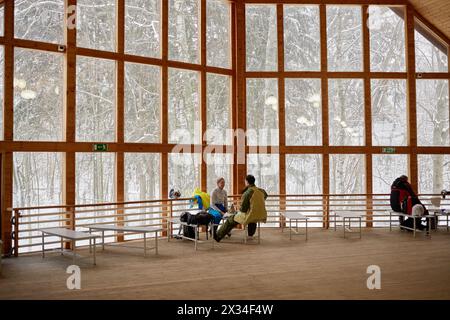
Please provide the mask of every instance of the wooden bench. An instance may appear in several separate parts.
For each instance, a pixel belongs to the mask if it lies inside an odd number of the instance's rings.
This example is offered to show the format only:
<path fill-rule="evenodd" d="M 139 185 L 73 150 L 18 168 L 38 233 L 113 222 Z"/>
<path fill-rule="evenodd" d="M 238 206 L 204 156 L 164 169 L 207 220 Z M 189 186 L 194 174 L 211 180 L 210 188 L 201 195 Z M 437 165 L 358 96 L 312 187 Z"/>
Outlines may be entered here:
<path fill-rule="evenodd" d="M 168 240 L 169 242 L 172 235 L 172 226 L 174 223 L 179 224 L 178 234 L 175 237 L 188 240 L 194 242 L 194 245 L 196 251 L 199 243 L 204 243 L 205 241 L 199 239 L 200 229 L 200 228 L 204 226 L 205 225 L 189 224 L 186 222 L 182 222 L 179 217 L 174 217 L 170 218 L 166 218 L 167 222 L 167 230 Z M 195 237 L 193 238 L 185 236 L 184 235 L 182 231 L 183 227 L 184 226 L 194 229 Z M 208 228 L 206 228 L 206 239 L 208 242 Z M 214 249 L 214 240 L 211 236 L 212 246 Z M 213 229 L 213 225 L 211 222 L 209 226 Z"/>
<path fill-rule="evenodd" d="M 148 256 L 147 255 L 147 250 L 151 249 L 155 249 L 155 254 L 158 254 L 158 233 L 164 230 L 158 227 L 154 227 L 148 226 L 144 227 L 134 226 L 128 226 L 106 225 L 89 225 L 84 227 L 89 228 L 89 233 L 97 231 L 101 231 L 102 235 L 102 249 L 104 250 L 105 245 L 114 246 L 111 244 L 105 244 L 104 237 L 105 239 L 105 231 L 115 231 L 122 234 L 127 233 L 125 232 L 132 233 L 142 233 L 144 237 L 144 257 Z M 147 236 L 146 238 L 147 233 L 154 233 L 155 246 L 153 247 L 147 248 Z M 123 245 L 121 243 L 120 247 L 139 248 L 141 247 Z"/>
<path fill-rule="evenodd" d="M 427 223 L 428 228 L 425 231 L 427 236 L 428 235 L 431 239 L 431 224 L 430 220 L 431 218 L 435 218 L 435 215 L 431 215 L 415 216 L 389 210 L 390 220 L 389 218 L 390 224 L 390 231 L 392 231 L 392 215 L 395 215 L 413 219 L 413 228 L 407 227 L 400 224 L 399 225 L 400 229 L 404 229 L 413 231 L 413 234 L 415 238 L 416 236 L 416 232 L 423 232 L 423 230 L 418 229 L 416 223 L 416 218 L 420 218 L 420 219 L 424 218 L 428 220 Z"/>
<path fill-rule="evenodd" d="M 73 262 L 75 265 L 76 251 L 76 241 L 81 240 L 89 240 L 90 253 L 91 251 L 92 244 L 92 240 L 94 241 L 93 254 L 93 264 L 96 265 L 96 240 L 100 236 L 90 234 L 85 232 L 76 231 L 65 228 L 58 227 L 60 228 L 47 228 L 39 229 L 42 234 L 42 258 L 45 258 L 45 235 L 56 236 L 61 238 L 61 256 L 64 252 L 64 239 L 70 240 L 72 245 L 73 258 Z"/>
<path fill-rule="evenodd" d="M 292 231 L 296 234 L 300 234 L 298 228 L 298 221 L 304 221 L 306 225 L 305 226 L 305 240 L 309 239 L 308 238 L 308 220 L 310 219 L 301 213 L 297 212 L 287 212 L 283 211 L 279 214 L 289 221 L 290 241 L 292 238 Z M 295 223 L 295 229 L 292 228 L 292 224 L 293 220 Z M 283 233 L 284 229 L 284 224 L 282 224 L 281 228 Z"/>
<path fill-rule="evenodd" d="M 334 229 L 336 232 L 337 228 L 337 217 L 341 217 L 343 222 L 344 239 L 345 237 L 346 239 L 346 233 L 352 233 L 359 232 L 359 237 L 361 240 L 362 234 L 362 217 L 366 215 L 364 214 L 363 214 L 351 211 L 333 211 L 334 215 Z M 359 222 L 359 226 L 358 231 L 354 231 L 351 226 L 351 223 L 353 219 Z M 346 220 L 348 220 L 348 228 L 346 225 Z"/>

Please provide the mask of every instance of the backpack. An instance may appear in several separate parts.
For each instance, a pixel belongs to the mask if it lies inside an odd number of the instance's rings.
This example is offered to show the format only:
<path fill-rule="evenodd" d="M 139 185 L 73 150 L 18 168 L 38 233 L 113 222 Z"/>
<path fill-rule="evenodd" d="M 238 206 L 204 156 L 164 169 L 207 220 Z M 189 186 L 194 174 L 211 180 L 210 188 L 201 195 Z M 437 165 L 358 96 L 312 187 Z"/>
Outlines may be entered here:
<path fill-rule="evenodd" d="M 201 211 L 196 214 L 193 214 L 189 212 L 183 212 L 180 216 L 180 221 L 192 225 L 203 225 L 207 226 L 213 220 L 213 216 L 208 213 L 205 211 Z M 195 238 L 195 231 L 193 227 L 183 225 L 183 236 L 191 238 Z"/>

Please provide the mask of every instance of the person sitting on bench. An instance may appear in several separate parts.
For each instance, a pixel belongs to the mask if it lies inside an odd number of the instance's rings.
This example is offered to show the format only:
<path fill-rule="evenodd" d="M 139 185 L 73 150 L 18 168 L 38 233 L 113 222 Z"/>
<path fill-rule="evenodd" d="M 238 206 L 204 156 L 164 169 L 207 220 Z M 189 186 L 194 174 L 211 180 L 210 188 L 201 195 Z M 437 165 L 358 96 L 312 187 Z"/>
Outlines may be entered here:
<path fill-rule="evenodd" d="M 218 242 L 234 228 L 237 224 L 247 225 L 248 229 L 248 235 L 253 236 L 256 231 L 257 226 L 257 222 L 261 221 L 265 222 L 267 218 L 267 213 L 265 205 L 265 201 L 268 195 L 265 190 L 262 189 L 255 186 L 255 177 L 252 175 L 247 175 L 245 179 L 246 188 L 244 190 L 241 199 L 241 206 L 238 212 L 229 216 L 214 235 L 214 239 Z"/>
<path fill-rule="evenodd" d="M 390 202 L 391 208 L 393 211 L 407 214 L 411 216 L 413 206 L 418 204 L 423 206 L 424 212 L 426 214 L 428 214 L 425 208 L 413 190 L 411 185 L 408 181 L 408 177 L 406 175 L 402 175 L 394 180 L 391 186 Z M 399 216 L 399 220 L 401 225 L 409 228 L 413 228 L 414 223 L 413 222 L 413 218 L 407 218 L 406 221 L 403 216 Z M 427 227 L 421 224 L 421 218 L 414 218 L 416 221 L 416 229 L 423 230 Z"/>

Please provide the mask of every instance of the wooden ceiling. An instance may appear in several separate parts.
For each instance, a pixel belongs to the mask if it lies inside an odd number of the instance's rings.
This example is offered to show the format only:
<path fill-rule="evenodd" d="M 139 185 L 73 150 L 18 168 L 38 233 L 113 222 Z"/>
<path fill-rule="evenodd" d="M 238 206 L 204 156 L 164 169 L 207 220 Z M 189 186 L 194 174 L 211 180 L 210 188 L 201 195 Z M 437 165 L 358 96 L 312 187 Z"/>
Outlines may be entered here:
<path fill-rule="evenodd" d="M 450 0 L 409 0 L 413 6 L 415 10 L 445 35 L 450 40 Z"/>

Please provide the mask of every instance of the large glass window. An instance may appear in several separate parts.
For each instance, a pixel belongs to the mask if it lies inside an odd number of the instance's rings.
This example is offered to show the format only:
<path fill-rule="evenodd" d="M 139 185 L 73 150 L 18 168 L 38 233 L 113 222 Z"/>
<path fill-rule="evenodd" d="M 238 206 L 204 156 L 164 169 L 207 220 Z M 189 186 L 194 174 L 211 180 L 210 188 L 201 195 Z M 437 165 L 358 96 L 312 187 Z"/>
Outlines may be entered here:
<path fill-rule="evenodd" d="M 28 207 L 52 205 L 58 205 L 63 203 L 62 184 L 62 153 L 38 152 L 15 152 L 13 156 L 14 171 L 13 188 L 13 207 Z"/>
<path fill-rule="evenodd" d="M 365 162 L 363 154 L 332 154 L 330 157 L 330 194 L 360 194 L 365 193 Z"/>
<path fill-rule="evenodd" d="M 42 0 L 22 0 L 14 2 L 15 15 L 14 20 L 14 27 L 15 37 L 30 40 L 54 43 L 64 43 L 64 0 L 54 0 L 50 1 Z"/>
<path fill-rule="evenodd" d="M 285 71 L 320 71 L 320 23 L 319 6 L 284 5 L 284 39 Z"/>
<path fill-rule="evenodd" d="M 200 56 L 199 51 L 199 0 L 169 0 L 169 59 L 179 61 L 198 64 Z"/>
<path fill-rule="evenodd" d="M 63 82 L 64 84 L 63 67 L 64 57 L 62 54 L 16 48 L 14 52 L 15 56 L 14 73 L 14 139 L 25 141 L 58 141 L 63 140 L 63 129 L 64 109 L 63 105 L 64 89 Z"/>
<path fill-rule="evenodd" d="M 161 55 L 161 50 L 160 45 L 161 41 L 161 0 L 125 0 L 125 52 L 129 54 L 152 57 L 159 58 Z"/>
<path fill-rule="evenodd" d="M 247 79 L 247 102 L 246 106 L 247 122 L 247 131 L 248 145 L 256 146 L 257 145 L 265 146 L 270 145 L 278 145 L 278 84 L 277 79 Z"/>
<path fill-rule="evenodd" d="M 107 51 L 116 51 L 116 0 L 77 0 L 77 45 L 81 47 L 89 48 Z"/>
<path fill-rule="evenodd" d="M 180 191 L 182 198 L 188 198 L 192 196 L 195 188 L 200 188 L 200 172 L 201 156 L 200 154 L 182 153 L 171 153 L 168 158 L 169 158 L 168 170 L 169 174 L 169 189 L 173 188 Z"/>
<path fill-rule="evenodd" d="M 321 89 L 321 83 L 320 79 L 285 79 L 285 100 L 286 145 L 322 145 L 322 130 Z"/>
<path fill-rule="evenodd" d="M 206 36 L 207 46 L 207 64 L 211 66 L 229 68 L 230 66 L 231 40 L 230 36 L 231 32 L 230 17 L 230 4 L 222 0 L 207 0 L 207 32 Z"/>
<path fill-rule="evenodd" d="M 276 5 L 246 5 L 246 69 L 249 71 L 274 71 L 278 69 L 277 60 L 278 62 L 277 39 L 277 20 Z"/>
<path fill-rule="evenodd" d="M 258 154 L 247 154 L 247 174 L 251 174 L 255 176 L 256 180 L 256 185 L 261 188 L 265 189 L 268 194 L 279 194 L 279 154 L 266 154 L 260 153 Z"/>
<path fill-rule="evenodd" d="M 328 58 L 328 71 L 362 71 L 362 23 L 361 6 L 327 6 L 327 36 Z"/>
<path fill-rule="evenodd" d="M 436 194 L 441 192 L 442 190 L 447 189 L 448 190 L 450 183 L 450 155 L 436 154 L 434 155 L 418 155 L 418 164 L 419 186 L 419 193 L 424 194 Z"/>
<path fill-rule="evenodd" d="M 335 80 L 329 80 L 329 129 L 330 145 L 364 145 L 364 95 L 363 80 L 359 79 L 339 79 Z"/>
<path fill-rule="evenodd" d="M 161 131 L 160 122 L 161 90 L 161 80 L 160 67 L 130 63 L 125 63 L 125 142 L 156 143 L 160 142 Z"/>
<path fill-rule="evenodd" d="M 160 166 L 161 158 L 160 154 L 154 153 L 125 153 L 125 201 L 139 201 L 159 199 L 161 197 L 160 188 Z"/>
<path fill-rule="evenodd" d="M 408 175 L 407 155 L 404 154 L 400 155 L 373 155 L 372 160 L 372 178 L 373 176 L 372 185 L 372 190 L 374 194 L 386 194 L 390 193 L 392 182 L 398 177 L 402 175 Z"/>
<path fill-rule="evenodd" d="M 76 113 L 76 137 L 77 141 L 99 141 L 110 142 L 115 141 L 115 73 L 116 66 L 115 61 L 78 56 L 77 59 L 77 72 L 76 95 L 77 104 Z"/>
<path fill-rule="evenodd" d="M 405 57 L 405 38 L 404 7 L 369 6 L 369 19 L 370 41 L 370 55 L 371 71 L 376 72 L 405 72 L 406 68 Z"/>
<path fill-rule="evenodd" d="M 419 21 L 415 20 L 415 50 L 416 72 L 448 72 L 448 49 L 445 43 L 430 33 Z"/>
<path fill-rule="evenodd" d="M 76 204 L 89 204 L 110 202 L 114 202 L 115 198 L 115 153 L 76 153 Z"/>
<path fill-rule="evenodd" d="M 169 142 L 174 143 L 179 143 L 188 144 L 200 142 L 200 133 L 201 131 L 199 105 L 199 73 L 195 71 L 191 71 L 178 69 L 169 69 L 169 126 Z"/>
<path fill-rule="evenodd" d="M 449 118 L 449 84 L 448 80 L 417 80 L 416 84 L 417 104 L 417 133 L 418 145 L 425 146 L 450 146 L 449 131 L 449 127 L 450 123 Z"/>
<path fill-rule="evenodd" d="M 322 155 L 316 154 L 286 154 L 286 194 L 322 194 Z"/>
<path fill-rule="evenodd" d="M 407 130 L 406 121 L 407 117 L 406 108 L 406 80 L 399 80 L 381 79 L 371 81 L 372 111 L 372 144 L 379 146 L 403 146 L 407 144 Z"/>
<path fill-rule="evenodd" d="M 232 193 L 232 170 L 233 154 L 213 153 L 206 155 L 207 171 L 207 192 L 211 193 L 217 186 L 217 179 L 223 177 L 225 180 L 225 189 L 230 196 Z"/>
<path fill-rule="evenodd" d="M 207 130 L 206 139 L 209 144 L 219 145 L 224 144 L 230 144 L 232 143 L 229 130 L 231 129 L 231 96 L 230 88 L 231 80 L 229 76 L 226 76 L 207 73 Z"/>

